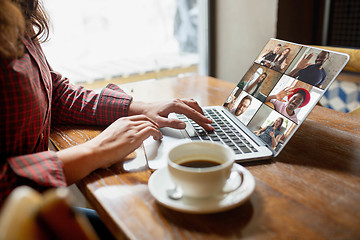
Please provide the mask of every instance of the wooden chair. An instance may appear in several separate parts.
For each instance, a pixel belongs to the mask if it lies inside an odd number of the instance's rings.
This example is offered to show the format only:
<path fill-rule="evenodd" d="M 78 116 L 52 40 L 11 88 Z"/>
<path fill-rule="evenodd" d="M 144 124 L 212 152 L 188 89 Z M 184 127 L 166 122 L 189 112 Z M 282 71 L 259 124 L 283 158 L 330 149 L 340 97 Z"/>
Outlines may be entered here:
<path fill-rule="evenodd" d="M 87 240 L 94 240 L 98 238 L 94 230 L 86 217 L 74 211 L 70 203 L 69 189 L 65 188 L 52 189 L 42 194 L 26 186 L 22 186 L 15 189 L 6 200 L 0 212 L 0 240 L 21 240 L 25 239 L 30 240 L 66 239 Z"/>

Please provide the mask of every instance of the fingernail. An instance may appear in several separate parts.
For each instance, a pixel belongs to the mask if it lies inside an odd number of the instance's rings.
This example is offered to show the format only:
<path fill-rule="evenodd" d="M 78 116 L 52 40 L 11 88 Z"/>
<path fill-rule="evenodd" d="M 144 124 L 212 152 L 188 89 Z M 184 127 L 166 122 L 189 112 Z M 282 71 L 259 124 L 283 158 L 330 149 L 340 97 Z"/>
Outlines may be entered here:
<path fill-rule="evenodd" d="M 177 127 L 181 128 L 185 128 L 186 126 L 187 125 L 183 122 L 181 122 L 177 124 Z"/>

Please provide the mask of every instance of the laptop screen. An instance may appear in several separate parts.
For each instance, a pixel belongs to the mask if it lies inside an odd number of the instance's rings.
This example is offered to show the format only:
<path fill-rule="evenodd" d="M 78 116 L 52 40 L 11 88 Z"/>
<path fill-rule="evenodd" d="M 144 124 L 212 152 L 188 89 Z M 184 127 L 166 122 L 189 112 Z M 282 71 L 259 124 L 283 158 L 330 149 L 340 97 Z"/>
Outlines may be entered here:
<path fill-rule="evenodd" d="M 348 55 L 292 43 L 276 39 L 271 39 L 260 53 L 244 76 L 239 82 L 226 101 L 223 105 L 264 142 L 276 151 L 275 156 L 280 151 L 317 103 L 326 90 L 348 61 Z"/>

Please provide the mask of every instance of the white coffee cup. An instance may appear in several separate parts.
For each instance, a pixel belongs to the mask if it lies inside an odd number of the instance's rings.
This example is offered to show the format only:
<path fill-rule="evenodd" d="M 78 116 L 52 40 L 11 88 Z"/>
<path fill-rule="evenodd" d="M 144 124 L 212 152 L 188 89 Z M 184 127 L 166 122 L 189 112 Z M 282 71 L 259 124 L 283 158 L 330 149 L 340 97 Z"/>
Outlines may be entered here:
<path fill-rule="evenodd" d="M 195 141 L 180 144 L 174 147 L 169 151 L 168 158 L 168 169 L 171 177 L 176 186 L 182 190 L 184 196 L 195 198 L 203 198 L 210 197 L 221 194 L 227 193 L 230 191 L 225 191 L 224 188 L 229 178 L 234 162 L 235 155 L 233 150 L 227 146 L 218 143 Z M 236 173 L 240 175 L 237 171 Z"/>

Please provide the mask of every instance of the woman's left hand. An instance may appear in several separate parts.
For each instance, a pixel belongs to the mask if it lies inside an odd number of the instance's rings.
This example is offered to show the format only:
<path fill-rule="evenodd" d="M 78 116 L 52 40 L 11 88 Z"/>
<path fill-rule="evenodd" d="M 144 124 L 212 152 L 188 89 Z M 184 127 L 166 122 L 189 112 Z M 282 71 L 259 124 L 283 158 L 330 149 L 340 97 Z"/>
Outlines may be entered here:
<path fill-rule="evenodd" d="M 170 101 L 165 101 L 150 103 L 141 102 L 133 101 L 130 105 L 128 113 L 130 115 L 135 115 L 142 114 L 148 117 L 158 124 L 160 128 L 163 127 L 169 127 L 179 129 L 184 129 L 186 126 L 184 122 L 180 120 L 173 118 L 168 118 L 168 115 L 173 112 L 174 113 L 183 114 L 195 121 L 197 123 L 206 130 L 211 131 L 215 129 L 209 125 L 213 122 L 211 120 L 204 116 L 202 109 L 196 101 L 192 99 L 175 99 Z"/>

